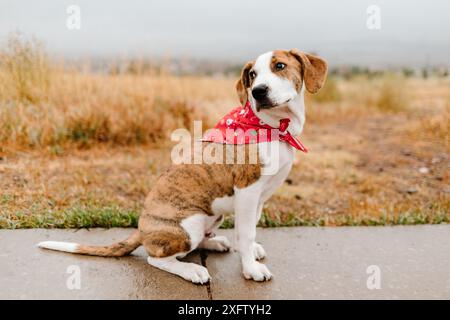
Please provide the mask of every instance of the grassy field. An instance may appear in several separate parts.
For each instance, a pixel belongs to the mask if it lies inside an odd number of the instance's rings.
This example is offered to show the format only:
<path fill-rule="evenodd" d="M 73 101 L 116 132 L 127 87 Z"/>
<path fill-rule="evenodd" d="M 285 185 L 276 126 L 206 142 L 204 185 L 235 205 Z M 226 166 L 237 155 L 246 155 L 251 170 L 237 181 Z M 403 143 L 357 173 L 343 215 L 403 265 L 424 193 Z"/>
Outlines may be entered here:
<path fill-rule="evenodd" d="M 88 65 L 83 68 L 73 68 L 61 62 L 51 61 L 38 44 L 12 38 L 0 53 L 0 228 L 30 228 L 34 227 L 65 228 L 135 226 L 144 199 L 160 173 L 170 164 L 170 134 L 174 129 L 191 126 L 193 120 L 203 120 L 207 128 L 238 103 L 234 87 L 236 77 L 175 76 L 161 69 L 126 72 L 92 72 Z M 267 204 L 260 225 L 265 227 L 304 225 L 373 225 L 435 223 L 450 222 L 450 200 L 449 170 L 450 166 L 450 78 L 405 78 L 391 73 L 373 77 L 357 76 L 348 78 L 332 77 L 318 96 L 307 96 L 307 122 L 301 139 L 310 150 L 308 154 L 298 154 L 291 175 Z M 231 217 L 224 223 L 225 228 L 233 225 Z"/>

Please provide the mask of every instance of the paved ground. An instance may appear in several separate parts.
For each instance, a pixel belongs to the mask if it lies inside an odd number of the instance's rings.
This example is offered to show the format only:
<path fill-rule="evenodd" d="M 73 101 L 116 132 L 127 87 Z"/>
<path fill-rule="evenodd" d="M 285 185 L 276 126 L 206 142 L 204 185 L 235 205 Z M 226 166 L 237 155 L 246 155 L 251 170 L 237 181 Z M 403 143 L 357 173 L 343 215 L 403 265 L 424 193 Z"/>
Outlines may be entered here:
<path fill-rule="evenodd" d="M 192 254 L 186 259 L 206 264 L 214 280 L 207 286 L 197 286 L 147 265 L 144 252 L 141 247 L 131 257 L 117 258 L 102 258 L 81 256 L 37 249 L 35 243 L 45 240 L 61 240 L 97 244 L 105 244 L 125 238 L 131 231 L 124 229 L 98 230 L 0 230 L 0 299 L 41 299 L 216 299 L 356 299 L 441 298 L 450 299 L 450 225 L 434 226 L 380 227 L 300 228 L 258 229 L 258 239 L 264 246 L 268 254 L 266 263 L 274 274 L 274 280 L 264 283 L 256 283 L 242 279 L 240 272 L 240 265 L 237 253 L 208 253 L 201 258 L 198 253 Z M 367 285 L 367 268 L 371 265 L 379 266 L 381 289 L 368 290 Z M 66 286 L 76 272 L 80 270 L 81 288 L 71 290 Z M 222 230 L 218 233 L 232 236 L 232 230 Z"/>

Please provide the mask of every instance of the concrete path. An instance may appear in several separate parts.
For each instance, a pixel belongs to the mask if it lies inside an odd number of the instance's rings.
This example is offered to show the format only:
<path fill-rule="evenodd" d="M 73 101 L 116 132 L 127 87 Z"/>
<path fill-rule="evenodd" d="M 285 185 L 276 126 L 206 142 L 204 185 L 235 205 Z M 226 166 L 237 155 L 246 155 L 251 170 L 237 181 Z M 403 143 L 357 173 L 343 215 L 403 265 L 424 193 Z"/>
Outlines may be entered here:
<path fill-rule="evenodd" d="M 207 266 L 214 280 L 207 286 L 198 286 L 147 265 L 145 252 L 140 248 L 131 257 L 117 258 L 103 258 L 82 256 L 44 250 L 35 247 L 35 243 L 49 239 L 79 242 L 87 244 L 107 244 L 124 238 L 132 231 L 128 229 L 94 230 L 0 230 L 0 299 L 222 299 L 400 299 L 431 298 L 450 299 L 450 225 L 433 226 L 317 228 L 283 228 L 258 230 L 258 239 L 264 246 L 268 254 L 265 262 L 274 274 L 274 280 L 264 283 L 257 283 L 243 279 L 240 273 L 240 263 L 237 253 L 223 253 L 191 254 L 187 259 Z M 367 281 L 370 276 L 369 287 L 377 286 L 378 273 L 381 289 L 368 289 Z M 232 230 L 220 230 L 219 233 L 232 237 Z M 79 274 L 80 283 L 75 277 Z"/>

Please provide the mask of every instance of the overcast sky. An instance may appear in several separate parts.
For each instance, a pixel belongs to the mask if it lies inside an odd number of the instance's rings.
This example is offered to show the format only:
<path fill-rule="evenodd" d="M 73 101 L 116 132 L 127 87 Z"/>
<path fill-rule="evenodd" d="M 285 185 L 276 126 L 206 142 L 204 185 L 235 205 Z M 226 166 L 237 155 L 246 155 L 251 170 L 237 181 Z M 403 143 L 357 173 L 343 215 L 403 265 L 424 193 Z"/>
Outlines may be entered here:
<path fill-rule="evenodd" d="M 0 0 L 0 41 L 4 41 L 11 31 L 20 31 L 43 40 L 50 52 L 69 57 L 123 57 L 135 55 L 154 57 L 167 54 L 173 57 L 184 57 L 239 61 L 250 59 L 263 52 L 277 48 L 297 48 L 318 53 L 328 59 L 333 65 L 354 64 L 373 66 L 410 66 L 437 65 L 450 66 L 450 0 L 343 0 L 339 1 L 327 0 L 306 1 L 278 0 L 130 0 L 123 1 L 105 0 Z M 66 9 L 70 4 L 77 4 L 81 10 L 81 30 L 71 30 L 66 27 L 67 14 Z M 381 30 L 369 30 L 365 24 L 368 17 L 366 10 L 370 4 L 377 4 L 381 10 Z"/>

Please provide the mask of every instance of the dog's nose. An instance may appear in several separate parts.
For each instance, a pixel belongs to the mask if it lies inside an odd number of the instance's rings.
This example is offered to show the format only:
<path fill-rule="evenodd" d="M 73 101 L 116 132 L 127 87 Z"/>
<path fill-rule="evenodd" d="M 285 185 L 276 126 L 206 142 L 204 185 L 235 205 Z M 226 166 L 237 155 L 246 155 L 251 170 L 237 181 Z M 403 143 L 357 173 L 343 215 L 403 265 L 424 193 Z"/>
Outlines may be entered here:
<path fill-rule="evenodd" d="M 257 100 L 262 100 L 266 98 L 267 96 L 268 90 L 269 88 L 265 85 L 260 85 L 254 88 L 253 88 L 252 92 L 252 96 Z"/>

